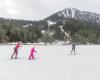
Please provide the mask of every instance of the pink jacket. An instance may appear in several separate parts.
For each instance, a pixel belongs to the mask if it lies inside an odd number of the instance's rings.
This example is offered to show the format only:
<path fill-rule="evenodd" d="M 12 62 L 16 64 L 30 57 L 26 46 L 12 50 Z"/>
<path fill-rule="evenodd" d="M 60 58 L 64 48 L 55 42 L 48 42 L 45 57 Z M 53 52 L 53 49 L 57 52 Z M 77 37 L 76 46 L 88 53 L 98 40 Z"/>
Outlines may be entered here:
<path fill-rule="evenodd" d="M 34 46 L 31 50 L 31 54 L 35 52 L 36 52 Z"/>
<path fill-rule="evenodd" d="M 19 45 L 22 45 L 18 42 L 16 45 L 17 50 L 19 47 L 22 47 Z"/>

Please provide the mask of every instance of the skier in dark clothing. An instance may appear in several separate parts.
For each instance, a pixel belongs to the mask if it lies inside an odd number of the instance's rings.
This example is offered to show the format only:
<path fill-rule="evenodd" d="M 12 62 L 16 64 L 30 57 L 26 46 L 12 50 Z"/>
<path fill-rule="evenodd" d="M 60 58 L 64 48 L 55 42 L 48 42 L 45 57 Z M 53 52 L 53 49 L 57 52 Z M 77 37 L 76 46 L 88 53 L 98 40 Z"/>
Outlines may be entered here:
<path fill-rule="evenodd" d="M 75 51 L 75 43 L 72 44 L 71 56 L 72 55 L 73 50 L 75 55 L 76 54 Z"/>

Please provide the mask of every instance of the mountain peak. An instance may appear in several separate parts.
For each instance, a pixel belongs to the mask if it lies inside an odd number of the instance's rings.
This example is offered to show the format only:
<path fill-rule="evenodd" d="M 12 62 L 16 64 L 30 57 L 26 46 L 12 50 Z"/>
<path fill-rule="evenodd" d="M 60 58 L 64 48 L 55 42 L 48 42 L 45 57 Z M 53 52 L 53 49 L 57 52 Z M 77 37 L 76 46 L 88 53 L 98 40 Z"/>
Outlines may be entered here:
<path fill-rule="evenodd" d="M 94 12 L 85 11 L 81 11 L 77 9 L 72 7 L 70 7 L 63 9 L 63 10 L 56 13 L 46 18 L 45 20 L 49 20 L 55 22 L 60 22 L 58 21 L 62 22 L 66 21 L 68 18 L 79 19 L 83 20 L 84 21 L 88 21 L 93 22 L 100 23 L 100 14 L 92 13 Z"/>
<path fill-rule="evenodd" d="M 66 18 L 69 18 L 67 17 L 73 18 L 75 16 L 75 12 L 80 10 L 78 10 L 78 9 L 70 7 L 69 7 L 67 8 L 66 8 L 58 13 L 58 16 L 62 16 Z"/>
<path fill-rule="evenodd" d="M 79 10 L 77 8 L 69 7 L 67 8 L 64 9 L 66 10 Z"/>

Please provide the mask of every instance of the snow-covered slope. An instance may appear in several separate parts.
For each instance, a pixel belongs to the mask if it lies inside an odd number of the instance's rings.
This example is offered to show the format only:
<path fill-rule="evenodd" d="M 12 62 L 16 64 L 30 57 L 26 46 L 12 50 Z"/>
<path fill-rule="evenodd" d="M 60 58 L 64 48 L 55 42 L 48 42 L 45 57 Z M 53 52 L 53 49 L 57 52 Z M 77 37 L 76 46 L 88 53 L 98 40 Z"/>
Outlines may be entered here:
<path fill-rule="evenodd" d="M 29 61 L 28 58 L 29 53 L 32 46 L 33 45 L 23 45 L 23 46 L 19 51 L 19 55 L 18 55 L 20 59 L 14 60 L 9 60 L 10 55 L 11 57 L 12 51 L 12 50 L 14 46 L 0 46 L 0 80 L 100 80 L 100 46 L 98 45 L 90 46 L 92 45 L 84 45 L 76 46 L 76 51 L 77 55 L 69 55 L 71 50 L 71 45 L 63 46 L 47 46 L 39 45 L 41 46 L 35 45 L 34 45 L 37 51 L 36 56 L 35 54 L 36 59 L 33 61 Z"/>
<path fill-rule="evenodd" d="M 59 12 L 58 11 L 58 16 L 64 16 L 65 18 L 72 17 L 72 18 L 76 16 L 75 15 L 76 11 L 80 11 L 74 8 L 68 8 L 63 10 Z"/>
<path fill-rule="evenodd" d="M 55 22 L 47 21 L 48 23 L 48 27 L 52 25 L 57 24 Z"/>
<path fill-rule="evenodd" d="M 64 31 L 63 26 L 59 26 L 62 32 L 68 37 L 69 37 L 69 34 L 68 33 Z"/>

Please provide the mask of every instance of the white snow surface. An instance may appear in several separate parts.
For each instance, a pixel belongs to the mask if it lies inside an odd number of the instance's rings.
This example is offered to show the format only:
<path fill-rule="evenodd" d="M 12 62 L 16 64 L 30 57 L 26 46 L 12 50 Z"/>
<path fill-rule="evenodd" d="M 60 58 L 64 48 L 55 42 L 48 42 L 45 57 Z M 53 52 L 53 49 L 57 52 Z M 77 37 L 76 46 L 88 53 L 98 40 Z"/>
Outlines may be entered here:
<path fill-rule="evenodd" d="M 72 14 L 72 18 L 75 17 L 75 12 L 76 10 L 72 8 L 71 7 Z"/>
<path fill-rule="evenodd" d="M 59 12 L 58 15 L 59 16 L 64 16 L 66 18 L 70 17 L 74 18 L 75 17 L 75 13 L 77 10 L 77 9 L 69 7 L 70 8 L 64 9 L 64 10 Z M 70 9 L 71 12 L 69 12 Z"/>
<path fill-rule="evenodd" d="M 48 27 L 54 24 L 56 24 L 56 22 L 48 21 L 47 20 L 48 23 Z"/>
<path fill-rule="evenodd" d="M 64 32 L 64 34 L 68 37 L 70 37 L 69 34 L 64 31 L 63 26 L 59 26 L 62 32 Z"/>
<path fill-rule="evenodd" d="M 0 80 L 100 80 L 100 45 L 77 45 L 76 48 L 76 54 L 78 55 L 70 55 L 71 47 L 71 45 L 62 46 L 54 45 L 46 45 L 48 46 L 42 45 L 34 45 L 35 49 L 36 47 L 37 52 L 35 55 L 36 60 L 28 60 L 28 58 L 32 45 L 24 45 L 19 49 L 19 53 L 18 55 L 19 59 L 12 59 L 11 61 L 10 57 L 12 54 L 13 53 L 13 49 L 14 45 L 2 45 L 4 46 L 0 46 Z"/>

